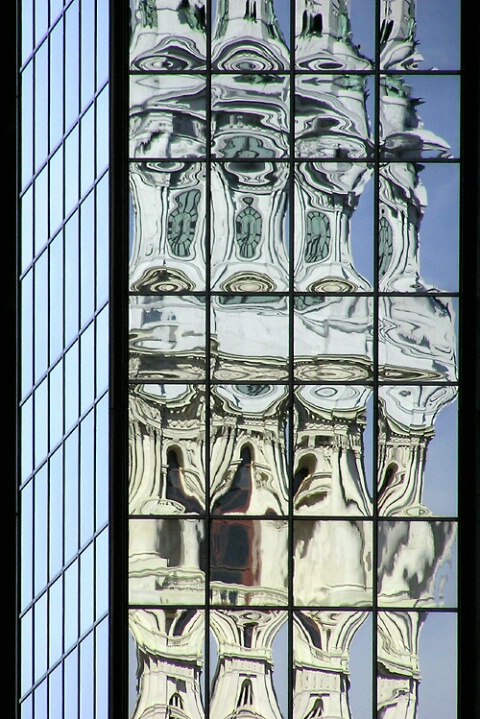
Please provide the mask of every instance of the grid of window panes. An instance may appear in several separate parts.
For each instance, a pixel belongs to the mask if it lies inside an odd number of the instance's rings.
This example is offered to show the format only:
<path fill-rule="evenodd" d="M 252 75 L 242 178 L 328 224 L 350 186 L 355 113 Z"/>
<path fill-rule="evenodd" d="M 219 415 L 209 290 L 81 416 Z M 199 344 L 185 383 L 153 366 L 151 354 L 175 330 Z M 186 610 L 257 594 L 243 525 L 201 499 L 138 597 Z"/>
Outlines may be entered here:
<path fill-rule="evenodd" d="M 108 3 L 103 0 L 23 0 L 19 5 L 20 61 L 20 250 L 19 271 L 21 338 L 20 412 L 21 454 L 19 497 L 21 514 L 20 601 L 20 715 L 24 719 L 93 717 L 99 719 L 107 717 L 108 553 L 107 522 L 108 494 L 108 397 L 108 171 Z"/>
<path fill-rule="evenodd" d="M 210 4 L 141 0 L 131 3 L 130 84 L 130 165 L 131 221 L 129 281 L 129 594 L 131 646 L 130 716 L 139 719 L 154 711 L 188 719 L 258 716 L 303 719 L 325 716 L 396 716 L 415 706 L 419 718 L 456 715 L 457 355 L 459 204 L 459 3 L 404 0 L 219 0 Z"/>

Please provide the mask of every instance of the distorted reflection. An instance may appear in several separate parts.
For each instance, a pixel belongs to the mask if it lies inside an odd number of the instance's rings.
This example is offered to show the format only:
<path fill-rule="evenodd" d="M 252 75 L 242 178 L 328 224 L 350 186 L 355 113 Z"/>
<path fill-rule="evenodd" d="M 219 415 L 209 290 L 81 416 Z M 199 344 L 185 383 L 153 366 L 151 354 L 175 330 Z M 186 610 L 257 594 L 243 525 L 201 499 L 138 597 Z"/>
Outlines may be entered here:
<path fill-rule="evenodd" d="M 204 437 L 205 415 L 205 387 L 201 385 L 177 385 L 136 384 L 131 386 L 129 399 L 130 451 L 129 511 L 131 515 L 153 515 L 203 512 L 205 507 L 205 444 Z"/>
<path fill-rule="evenodd" d="M 319 717 L 334 717 L 344 718 L 350 717 L 348 691 L 350 683 L 349 666 L 349 658 L 351 643 L 357 631 L 367 618 L 367 612 L 326 611 L 310 610 L 295 613 L 293 626 L 294 636 L 293 656 L 295 673 L 293 718 L 300 719 Z"/>
<path fill-rule="evenodd" d="M 288 514 L 288 469 L 286 459 L 286 442 L 285 430 L 287 419 L 288 386 L 282 385 L 270 385 L 250 384 L 246 385 L 219 385 L 212 388 L 211 464 L 210 468 L 211 488 L 211 507 L 213 514 L 249 514 L 269 516 Z"/>
<path fill-rule="evenodd" d="M 295 426 L 293 491 L 295 513 L 300 514 L 332 516 L 351 515 L 365 516 L 372 513 L 371 500 L 368 493 L 364 462 L 364 430 L 366 423 L 366 405 L 371 392 L 371 388 L 352 385 L 323 385 L 319 386 L 302 386 L 297 388 L 295 397 L 296 421 Z"/>
<path fill-rule="evenodd" d="M 147 380 L 200 380 L 205 378 L 205 355 L 206 317 L 205 298 L 196 296 L 187 296 L 153 294 L 149 295 L 133 295 L 130 299 L 130 339 L 129 374 L 132 379 Z"/>
<path fill-rule="evenodd" d="M 320 381 L 329 382 L 362 381 L 370 379 L 372 374 L 373 352 L 373 317 L 372 298 L 365 296 L 305 295 L 296 297 L 294 301 L 294 310 L 295 378 L 302 381 Z"/>
<path fill-rule="evenodd" d="M 212 238 L 211 251 L 212 287 L 216 290 L 234 292 L 287 291 L 289 285 L 286 214 L 287 207 L 289 170 L 288 165 L 271 161 L 257 160 L 248 162 L 230 162 L 212 165 L 211 180 L 212 206 Z M 255 158 L 255 154 L 250 153 L 250 157 Z"/>
<path fill-rule="evenodd" d="M 214 519 L 211 524 L 211 584 L 210 589 L 212 603 L 223 605 L 287 605 L 287 542 L 288 524 L 286 520 L 253 519 L 236 519 L 220 520 Z"/>
<path fill-rule="evenodd" d="M 372 173 L 372 169 L 367 164 L 342 162 L 304 162 L 296 164 L 295 187 L 295 287 L 300 291 L 346 292 L 367 291 L 371 289 L 369 284 L 355 268 L 352 255 L 350 229 L 352 215 L 358 205 L 362 192 Z"/>
<path fill-rule="evenodd" d="M 367 521 L 313 520 L 295 520 L 294 528 L 294 604 L 302 606 L 368 606 L 372 604 L 372 523 Z"/>
<path fill-rule="evenodd" d="M 436 518 L 425 497 L 425 471 L 439 416 L 457 395 L 456 308 L 455 281 L 445 288 L 430 262 L 424 279 L 422 258 L 440 253 L 435 229 L 424 243 L 421 224 L 427 211 L 428 159 L 453 169 L 458 127 L 443 140 L 443 120 L 427 128 L 419 109 L 423 82 L 416 72 L 420 61 L 414 1 L 380 0 L 379 58 L 367 58 L 355 40 L 348 0 L 219 0 L 209 9 L 203 0 L 130 0 L 132 20 L 130 56 L 130 192 L 132 211 L 130 266 L 129 404 L 130 622 L 138 653 L 138 685 L 134 719 L 204 717 L 200 685 L 205 608 L 219 649 L 209 713 L 211 719 L 281 719 L 274 683 L 272 645 L 290 621 L 292 677 L 282 668 L 279 683 L 293 688 L 293 719 L 349 718 L 349 648 L 371 609 L 378 615 L 379 715 L 385 719 L 411 719 L 417 711 L 419 679 L 418 638 L 424 608 L 456 607 L 455 512 Z M 362 230 L 362 198 L 373 176 L 376 232 Z M 377 489 L 373 505 L 369 447 L 376 430 Z M 458 241 L 446 232 L 445 260 L 458 267 Z M 291 56 L 282 30 L 293 19 L 295 73 L 289 74 Z M 378 257 L 375 279 L 363 273 L 365 255 Z M 437 77 L 436 92 L 453 84 Z"/>
<path fill-rule="evenodd" d="M 172 609 L 132 609 L 129 613 L 129 627 L 136 644 L 137 674 L 136 701 L 132 719 L 139 719 L 143 717 L 164 716 L 173 719 L 203 719 L 205 715 L 201 693 L 201 678 L 203 659 L 205 625 L 204 612 L 196 609 Z"/>
<path fill-rule="evenodd" d="M 423 503 L 425 467 L 427 458 L 428 447 L 435 433 L 435 422 L 441 410 L 452 402 L 456 395 L 456 388 L 449 385 L 402 385 L 379 387 L 378 481 L 378 507 L 381 515 L 398 516 L 425 516 L 431 514 L 430 509 Z M 449 482 L 449 477 L 443 477 L 437 468 L 436 480 L 438 493 L 442 482 Z"/>
<path fill-rule="evenodd" d="M 255 295 L 220 296 L 212 298 L 211 345 L 213 378 L 220 381 L 267 381 L 276 382 L 288 379 L 288 357 L 289 325 L 288 298 L 284 296 L 259 294 Z"/>
<path fill-rule="evenodd" d="M 379 605 L 384 606 L 422 607 L 440 606 L 456 606 L 456 569 L 455 565 L 456 545 L 456 521 L 398 521 L 380 521 L 378 532 L 378 587 Z"/>
<path fill-rule="evenodd" d="M 144 517 L 129 519 L 129 586 L 130 604 L 137 606 L 145 605 L 152 606 L 191 604 L 197 605 L 205 603 L 205 552 L 204 521 L 191 519 L 161 519 Z"/>
<path fill-rule="evenodd" d="M 224 719 L 228 717 L 261 717 L 265 719 L 283 719 L 279 708 L 272 679 L 273 673 L 273 655 L 272 646 L 280 628 L 288 619 L 285 611 L 246 610 L 242 611 L 222 610 L 213 610 L 210 614 L 210 622 L 218 647 L 218 661 L 213 682 L 212 697 L 210 707 L 210 718 L 215 719 Z"/>
<path fill-rule="evenodd" d="M 205 156 L 206 94 L 206 79 L 196 75 L 175 75 L 159 74 L 132 75 L 130 93 L 131 102 L 130 153 L 131 158 L 192 158 Z"/>
<path fill-rule="evenodd" d="M 167 162 L 162 163 L 149 161 L 145 163 L 131 163 L 129 177 L 134 220 L 133 239 L 130 261 L 130 289 L 138 293 L 198 290 L 203 291 L 205 287 L 205 227 L 206 219 L 205 196 L 206 169 L 201 163 Z"/>

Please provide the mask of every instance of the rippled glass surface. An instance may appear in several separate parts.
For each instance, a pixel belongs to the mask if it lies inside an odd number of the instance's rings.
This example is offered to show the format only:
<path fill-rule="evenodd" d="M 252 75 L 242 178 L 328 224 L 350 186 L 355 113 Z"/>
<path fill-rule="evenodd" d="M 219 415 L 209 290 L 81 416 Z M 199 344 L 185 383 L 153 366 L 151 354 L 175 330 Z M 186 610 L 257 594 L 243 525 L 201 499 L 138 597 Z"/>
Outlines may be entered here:
<path fill-rule="evenodd" d="M 213 519 L 211 525 L 210 599 L 214 605 L 240 606 L 283 605 L 287 605 L 287 559 L 288 525 L 287 520 L 247 519 Z"/>
<path fill-rule="evenodd" d="M 373 315 L 372 298 L 359 295 L 355 296 L 337 296 L 308 295 L 295 297 L 294 316 L 295 378 L 304 381 L 335 381 L 339 382 L 368 380 L 372 375 L 373 347 Z"/>
<path fill-rule="evenodd" d="M 427 695 L 419 705 L 422 652 L 421 627 L 436 627 L 440 613 L 456 617 L 457 452 L 457 353 L 460 179 L 458 97 L 458 5 L 404 0 L 213 0 L 211 4 L 160 0 L 133 0 L 131 41 L 130 254 L 130 588 L 132 644 L 138 653 L 138 689 L 131 694 L 133 719 L 165 715 L 174 719 L 244 717 L 268 719 L 361 719 L 378 714 L 387 719 L 428 719 L 437 714 Z M 373 666 L 379 666 L 375 696 Z"/>
<path fill-rule="evenodd" d="M 246 716 L 265 715 L 273 717 L 281 717 L 286 708 L 286 682 L 288 670 L 287 658 L 288 650 L 286 632 L 287 612 L 279 610 L 262 610 L 252 609 L 238 610 L 216 609 L 210 611 L 210 620 L 217 660 L 212 686 L 210 709 L 210 716 L 219 719 L 226 716 Z"/>
<path fill-rule="evenodd" d="M 415 607 L 456 606 L 456 546 L 457 522 L 433 520 L 430 521 L 382 520 L 378 525 L 378 566 L 377 577 L 379 606 Z"/>
<path fill-rule="evenodd" d="M 223 381 L 264 380 L 273 382 L 288 379 L 288 347 L 289 305 L 287 297 L 275 295 L 234 295 L 213 297 L 211 311 L 211 368 L 213 379 Z"/>
<path fill-rule="evenodd" d="M 203 520 L 175 518 L 162 519 L 144 517 L 129 519 L 129 600 L 131 605 L 161 606 L 166 605 L 203 604 L 205 599 L 205 533 Z"/>
<path fill-rule="evenodd" d="M 175 74 L 136 74 L 131 76 L 130 99 L 130 156 L 136 158 L 192 158 L 205 156 L 206 93 L 206 79 L 198 75 Z"/>
<path fill-rule="evenodd" d="M 295 288 L 300 291 L 344 292 L 371 291 L 371 266 L 373 229 L 370 224 L 373 213 L 371 200 L 362 197 L 372 175 L 372 167 L 364 163 L 343 161 L 297 162 L 295 180 Z M 363 274 L 367 267 L 367 277 Z"/>
<path fill-rule="evenodd" d="M 457 459 L 456 453 L 457 445 L 456 387 L 449 385 L 432 385 L 406 385 L 384 386 L 379 388 L 378 467 L 378 512 L 384 516 L 426 516 L 432 514 L 448 516 L 456 516 Z"/>
<path fill-rule="evenodd" d="M 288 251 L 289 239 L 288 209 L 289 187 L 289 164 L 263 160 L 259 152 L 253 151 L 238 153 L 238 157 L 249 157 L 250 161 L 232 161 L 212 164 L 210 180 L 211 184 L 211 257 L 212 289 L 227 292 L 287 292 L 289 285 Z"/>
<path fill-rule="evenodd" d="M 205 291 L 206 224 L 205 188 L 206 178 L 205 166 L 201 163 L 171 162 L 149 162 L 131 163 L 129 175 L 131 200 L 133 216 L 133 235 L 130 250 L 130 290 L 138 292 Z"/>
<path fill-rule="evenodd" d="M 373 548 L 372 523 L 368 521 L 311 520 L 295 520 L 294 528 L 294 604 L 301 606 L 368 606 L 372 604 L 372 554 Z"/>
<path fill-rule="evenodd" d="M 379 372 L 386 381 L 440 381 L 457 382 L 456 300 L 449 297 L 441 296 L 392 296 L 379 298 L 379 333 L 378 338 Z"/>
<path fill-rule="evenodd" d="M 289 484 L 287 455 L 288 387 L 284 385 L 253 384 L 213 385 L 212 390 L 210 450 L 211 511 L 213 515 L 264 515 L 269 517 L 288 514 Z"/>
<path fill-rule="evenodd" d="M 335 516 L 364 516 L 373 514 L 370 494 L 371 478 L 367 469 L 372 455 L 371 431 L 366 432 L 367 422 L 371 423 L 371 406 L 367 416 L 367 406 L 372 392 L 371 387 L 353 385 L 309 385 L 296 387 L 295 404 L 297 419 L 295 427 L 293 489 L 295 513 L 300 515 Z"/>
<path fill-rule="evenodd" d="M 164 384 L 132 384 L 129 391 L 130 455 L 129 511 L 131 515 L 160 515 L 164 514 L 203 513 L 205 509 L 205 444 L 202 440 L 204 434 L 205 386 L 200 385 Z"/>
<path fill-rule="evenodd" d="M 156 380 L 197 380 L 205 377 L 205 298 L 196 296 L 154 295 L 135 295 L 130 298 L 129 370 L 130 378 Z"/>

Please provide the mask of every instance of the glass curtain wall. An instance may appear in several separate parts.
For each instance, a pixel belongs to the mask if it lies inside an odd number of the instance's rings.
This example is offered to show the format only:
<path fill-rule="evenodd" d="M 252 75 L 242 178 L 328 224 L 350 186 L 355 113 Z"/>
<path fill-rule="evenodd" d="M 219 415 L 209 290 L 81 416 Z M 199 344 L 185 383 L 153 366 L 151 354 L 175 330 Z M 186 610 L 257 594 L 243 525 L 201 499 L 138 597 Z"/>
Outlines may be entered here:
<path fill-rule="evenodd" d="M 129 288 L 129 611 L 131 658 L 130 717 L 190 719 L 262 718 L 451 719 L 456 716 L 457 538 L 457 354 L 459 282 L 459 3 L 418 0 L 222 0 L 208 4 L 200 0 L 131 0 L 129 185 L 131 205 Z"/>
<path fill-rule="evenodd" d="M 74 718 L 103 719 L 107 718 L 108 632 L 108 395 L 108 243 L 109 239 L 108 142 L 109 125 L 108 66 L 109 6 L 104 0 L 22 0 L 18 5 L 20 93 L 18 146 L 20 151 L 18 178 L 20 247 L 18 269 L 21 335 L 19 390 L 21 456 L 19 470 L 20 550 L 20 639 L 18 688 L 21 719 Z"/>

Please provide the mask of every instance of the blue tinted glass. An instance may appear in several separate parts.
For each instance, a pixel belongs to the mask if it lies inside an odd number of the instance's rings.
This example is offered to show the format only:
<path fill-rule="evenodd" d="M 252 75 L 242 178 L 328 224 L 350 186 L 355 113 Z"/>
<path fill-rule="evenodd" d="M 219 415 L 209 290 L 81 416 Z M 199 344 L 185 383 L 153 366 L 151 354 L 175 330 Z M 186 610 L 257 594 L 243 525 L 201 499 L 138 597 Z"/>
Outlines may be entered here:
<path fill-rule="evenodd" d="M 24 186 L 32 175 L 33 167 L 33 108 L 34 104 L 33 91 L 33 59 L 22 73 L 21 86 L 21 118 L 22 162 L 22 185 Z"/>
<path fill-rule="evenodd" d="M 43 0 L 35 0 L 35 41 L 37 45 L 46 32 L 48 27 L 48 3 Z"/>
<path fill-rule="evenodd" d="M 63 403 L 64 398 L 63 385 L 63 362 L 59 362 L 50 373 L 49 396 L 49 423 L 50 427 L 49 446 L 51 451 L 60 441 L 63 434 Z"/>
<path fill-rule="evenodd" d="M 72 653 L 67 656 L 65 660 L 64 671 L 64 676 L 65 686 L 69 688 L 64 695 L 64 717 L 70 719 L 78 719 L 78 651 L 76 648 Z"/>
<path fill-rule="evenodd" d="M 36 475 L 34 479 L 34 526 L 35 530 L 34 537 L 34 590 L 36 594 L 44 587 L 47 581 L 48 547 L 48 488 L 47 479 L 48 481 L 46 466 L 44 466 Z"/>
<path fill-rule="evenodd" d="M 98 90 L 107 79 L 109 66 L 109 7 L 108 3 L 101 2 L 97 2 L 97 20 L 96 24 L 97 40 L 96 48 L 97 50 L 96 86 Z"/>
<path fill-rule="evenodd" d="M 49 588 L 49 666 L 51 666 L 61 657 L 63 650 L 63 577 L 62 576 Z"/>
<path fill-rule="evenodd" d="M 65 216 L 69 215 L 79 200 L 79 130 L 77 125 L 72 130 L 66 139 L 64 147 L 65 148 Z"/>
<path fill-rule="evenodd" d="M 49 463 L 49 576 L 51 580 L 61 569 L 63 562 L 63 447 L 61 446 L 51 457 Z"/>
<path fill-rule="evenodd" d="M 21 519 L 21 555 L 22 559 L 21 570 L 21 606 L 24 607 L 31 601 L 33 593 L 33 539 L 34 535 L 33 530 L 33 483 L 31 480 L 22 490 L 20 495 Z"/>
<path fill-rule="evenodd" d="M 33 623 L 33 609 L 30 609 L 22 619 L 20 627 L 21 635 L 21 692 L 22 694 L 26 692 L 32 684 L 33 672 L 33 635 L 32 631 Z"/>
<path fill-rule="evenodd" d="M 78 514 L 79 510 L 78 499 L 78 476 L 79 472 L 78 461 L 78 430 L 75 430 L 67 439 L 65 445 L 65 482 L 64 486 L 65 498 L 65 541 L 64 550 L 65 552 L 64 561 L 68 562 L 72 556 L 78 549 Z"/>
<path fill-rule="evenodd" d="M 79 294 L 80 290 L 79 281 L 79 244 L 78 221 L 78 214 L 75 214 L 65 227 L 65 246 L 64 250 L 65 256 L 65 344 L 68 345 L 78 333 L 79 325 Z"/>
<path fill-rule="evenodd" d="M 21 200 L 21 223 L 22 241 L 21 245 L 22 257 L 21 261 L 22 263 L 21 271 L 25 270 L 28 264 L 32 261 L 33 249 L 33 185 L 31 185 L 25 193 Z"/>
<path fill-rule="evenodd" d="M 96 301 L 97 310 L 107 299 L 109 290 L 109 265 L 108 261 L 109 251 L 109 176 L 107 173 L 100 181 L 96 188 L 96 229 L 97 233 L 96 246 L 96 278 L 97 282 L 96 289 L 97 296 Z"/>
<path fill-rule="evenodd" d="M 63 90 L 64 80 L 63 76 L 64 60 L 64 23 L 62 18 L 53 29 L 50 39 L 50 120 L 49 124 L 50 138 L 50 148 L 53 149 L 61 140 L 63 133 Z"/>
<path fill-rule="evenodd" d="M 95 106 L 93 103 L 80 120 L 80 133 L 81 140 L 80 165 L 81 169 L 80 178 L 80 188 L 82 197 L 86 193 L 93 183 L 95 175 L 95 116 Z"/>
<path fill-rule="evenodd" d="M 108 585 L 109 581 L 108 568 L 108 531 L 105 530 L 96 538 L 95 545 L 95 619 L 98 620 L 108 609 Z"/>
<path fill-rule="evenodd" d="M 33 399 L 31 396 L 24 404 L 21 410 L 21 476 L 23 481 L 32 472 L 33 466 Z"/>
<path fill-rule="evenodd" d="M 94 669 L 95 665 L 94 660 L 93 637 L 93 631 L 84 639 L 80 645 L 80 717 L 94 717 Z"/>
<path fill-rule="evenodd" d="M 109 664 L 108 647 L 108 620 L 104 619 L 98 626 L 95 633 L 95 672 L 96 676 L 95 695 L 95 699 L 96 719 L 105 719 L 108 715 L 108 668 Z"/>
<path fill-rule="evenodd" d="M 82 553 L 80 557 L 80 635 L 84 634 L 93 623 L 94 619 L 94 543 L 91 543 Z"/>
<path fill-rule="evenodd" d="M 80 337 L 80 410 L 82 415 L 93 402 L 95 393 L 95 347 L 94 343 L 95 335 L 95 324 L 92 322 L 84 331 Z"/>
<path fill-rule="evenodd" d="M 20 709 L 21 714 L 21 719 L 33 719 L 33 695 L 29 695 L 22 703 Z"/>
<path fill-rule="evenodd" d="M 67 569 L 64 575 L 64 646 L 66 650 L 78 639 L 78 601 L 79 597 L 78 574 L 78 562 L 76 559 Z"/>
<path fill-rule="evenodd" d="M 63 240 L 63 232 L 61 231 L 55 238 L 50 245 L 49 280 L 49 322 L 50 362 L 54 361 L 61 353 L 63 348 L 64 313 L 63 314 L 64 263 Z"/>
<path fill-rule="evenodd" d="M 22 0 L 21 6 L 21 26 L 20 24 L 22 47 L 22 62 L 24 62 L 27 56 L 31 53 L 33 46 L 33 0 Z"/>
<path fill-rule="evenodd" d="M 47 608 L 47 593 L 44 593 L 36 602 L 34 606 L 34 640 L 35 644 L 34 659 L 34 681 L 38 681 L 42 675 L 47 671 L 47 651 L 48 647 L 47 632 L 48 621 Z"/>
<path fill-rule="evenodd" d="M 95 267 L 95 253 L 94 249 L 95 235 L 94 192 L 91 192 L 81 206 L 80 230 L 81 234 L 80 249 L 80 264 L 81 282 L 80 286 L 81 306 L 81 327 L 90 319 L 94 311 L 95 295 L 95 277 L 94 273 Z"/>
<path fill-rule="evenodd" d="M 34 282 L 34 318 L 35 380 L 37 381 L 43 375 L 47 368 L 48 362 L 48 256 L 45 251 L 35 264 L 34 271 L 35 275 Z"/>
<path fill-rule="evenodd" d="M 35 223 L 34 251 L 37 255 L 46 243 L 48 239 L 48 230 L 49 226 L 48 215 L 48 166 L 46 166 L 37 177 L 34 184 L 34 201 Z"/>
<path fill-rule="evenodd" d="M 96 341 L 97 345 L 96 352 L 96 394 L 97 396 L 107 389 L 108 384 L 109 362 L 108 344 L 109 322 L 109 315 L 108 308 L 104 308 L 96 318 Z"/>
<path fill-rule="evenodd" d="M 49 717 L 54 718 L 58 718 L 62 717 L 63 707 L 63 666 L 59 665 L 52 673 L 49 677 Z"/>
<path fill-rule="evenodd" d="M 46 378 L 36 389 L 34 395 L 34 463 L 36 467 L 43 461 L 46 456 L 48 447 L 48 383 Z"/>
<path fill-rule="evenodd" d="M 40 685 L 35 688 L 34 697 L 34 707 L 35 717 L 43 717 L 47 716 L 48 709 L 47 692 L 47 679 L 44 679 Z"/>
<path fill-rule="evenodd" d="M 96 173 L 98 177 L 108 165 L 109 153 L 109 89 L 107 85 L 98 97 L 96 101 L 96 146 L 97 150 L 96 167 Z"/>
<path fill-rule="evenodd" d="M 80 459 L 81 465 L 80 470 L 80 478 L 81 482 L 80 493 L 81 541 L 81 546 L 86 542 L 93 533 L 94 529 L 94 413 L 92 410 L 82 422 L 80 428 Z"/>
<path fill-rule="evenodd" d="M 65 62 L 65 77 L 66 81 L 65 94 L 65 129 L 68 130 L 76 120 L 79 112 L 79 75 L 78 71 L 79 65 L 79 0 L 75 0 L 68 9 L 66 13 Z"/>
<path fill-rule="evenodd" d="M 80 50 L 81 58 L 80 74 L 81 80 L 81 104 L 82 110 L 88 104 L 93 95 L 95 86 L 95 49 L 94 45 L 95 41 L 95 4 L 94 0 L 82 0 L 81 11 L 81 46 Z"/>
<path fill-rule="evenodd" d="M 108 498 L 109 494 L 108 489 L 109 484 L 108 467 L 108 454 L 104 449 L 109 444 L 108 407 L 108 396 L 105 396 L 98 404 L 96 408 L 96 460 L 95 464 L 96 486 L 96 499 L 95 504 L 96 526 L 97 530 L 107 522 L 108 518 Z"/>
<path fill-rule="evenodd" d="M 35 127 L 34 133 L 35 141 L 35 168 L 38 169 L 40 165 L 46 158 L 48 151 L 48 45 L 46 41 L 37 52 L 35 58 L 35 73 L 34 77 L 35 89 L 35 105 L 34 109 Z"/>
<path fill-rule="evenodd" d="M 22 280 L 20 289 L 21 295 L 21 320 L 22 364 L 22 397 L 31 389 L 33 378 L 33 278 L 33 269 Z"/>
<path fill-rule="evenodd" d="M 50 214 L 49 220 L 50 224 L 50 235 L 53 235 L 61 223 L 64 215 L 63 208 L 63 148 L 60 148 L 50 160 L 50 170 L 49 174 L 50 184 L 49 200 Z"/>
<path fill-rule="evenodd" d="M 78 420 L 79 408 L 79 361 L 78 352 L 79 346 L 77 341 L 68 351 L 65 356 L 64 362 L 65 372 L 65 431 L 68 431 L 74 423 Z"/>

